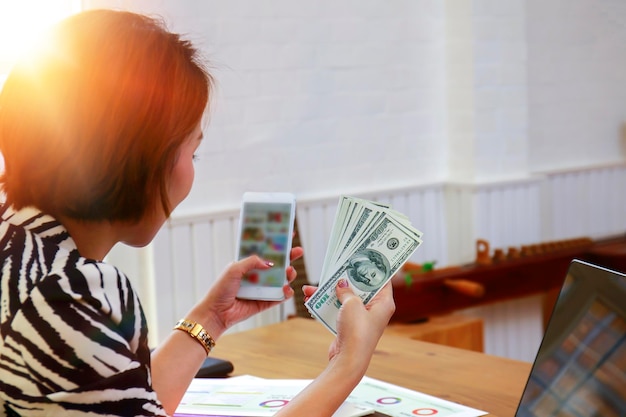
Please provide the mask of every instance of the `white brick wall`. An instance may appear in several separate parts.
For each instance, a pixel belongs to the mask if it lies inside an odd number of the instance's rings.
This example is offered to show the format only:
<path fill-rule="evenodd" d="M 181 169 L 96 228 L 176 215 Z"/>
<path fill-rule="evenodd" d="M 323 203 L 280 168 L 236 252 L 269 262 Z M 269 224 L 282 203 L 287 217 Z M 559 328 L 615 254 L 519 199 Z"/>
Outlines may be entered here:
<path fill-rule="evenodd" d="M 288 189 L 303 197 L 324 194 L 396 187 L 444 179 L 480 181 L 525 176 L 534 172 L 623 161 L 625 149 L 618 132 L 626 117 L 626 4 L 621 0 L 548 0 L 322 0 L 318 1 L 250 0 L 83 0 L 84 6 L 122 8 L 163 16 L 174 30 L 189 34 L 207 57 L 219 83 L 206 142 L 201 146 L 195 187 L 180 211 L 209 210 L 236 205 L 243 191 L 253 189 Z"/>
<path fill-rule="evenodd" d="M 476 144 L 475 162 L 477 179 L 488 179 L 494 177 L 507 177 L 523 175 L 528 172 L 528 99 L 526 25 L 525 0 L 494 1 L 488 0 L 473 1 L 474 53 L 475 124 Z"/>
<path fill-rule="evenodd" d="M 125 1 L 95 0 L 86 2 L 92 7 L 119 7 L 164 15 L 174 29 L 189 33 L 192 39 L 198 39 L 218 81 L 218 89 L 205 142 L 200 148 L 195 187 L 181 210 L 236 205 L 245 190 L 281 189 L 295 192 L 300 196 L 326 194 L 331 190 L 358 190 L 370 187 L 382 188 L 445 177 L 447 148 L 445 141 L 444 60 L 440 48 L 443 18 L 439 1 L 293 1 Z"/>
<path fill-rule="evenodd" d="M 527 0 L 529 100 L 530 129 L 529 133 L 530 167 L 534 170 L 545 170 L 622 160 L 624 156 L 624 143 L 619 140 L 619 128 L 626 120 L 626 21 L 626 3 L 622 0 L 608 0 L 599 2 L 592 0 L 569 1 L 565 0 Z"/>

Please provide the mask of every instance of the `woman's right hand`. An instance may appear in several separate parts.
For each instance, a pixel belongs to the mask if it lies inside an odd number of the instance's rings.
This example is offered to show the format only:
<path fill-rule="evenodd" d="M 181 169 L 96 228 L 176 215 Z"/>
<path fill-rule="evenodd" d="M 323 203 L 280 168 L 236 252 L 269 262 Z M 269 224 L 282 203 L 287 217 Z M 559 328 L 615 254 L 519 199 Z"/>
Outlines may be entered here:
<path fill-rule="evenodd" d="M 341 305 L 337 321 L 337 335 L 329 349 L 329 361 L 343 359 L 353 361 L 352 366 L 364 373 L 374 352 L 377 344 L 395 310 L 391 281 L 387 283 L 373 299 L 365 306 L 362 301 L 350 288 L 347 281 L 343 279 L 338 282 L 336 292 Z M 304 296 L 309 297 L 318 289 L 313 286 L 303 286 Z"/>
<path fill-rule="evenodd" d="M 348 286 L 347 280 L 340 280 L 335 290 L 341 305 L 337 322 L 337 336 L 332 343 L 329 350 L 329 363 L 325 370 L 310 384 L 287 404 L 276 416 L 286 417 L 306 415 L 331 416 L 338 409 L 362 378 L 366 371 L 377 344 L 395 309 L 391 282 L 387 283 L 375 297 L 365 306 L 362 301 Z M 303 287 L 305 299 L 313 295 L 317 288 L 309 285 Z M 326 401 L 318 401 L 323 396 Z"/>

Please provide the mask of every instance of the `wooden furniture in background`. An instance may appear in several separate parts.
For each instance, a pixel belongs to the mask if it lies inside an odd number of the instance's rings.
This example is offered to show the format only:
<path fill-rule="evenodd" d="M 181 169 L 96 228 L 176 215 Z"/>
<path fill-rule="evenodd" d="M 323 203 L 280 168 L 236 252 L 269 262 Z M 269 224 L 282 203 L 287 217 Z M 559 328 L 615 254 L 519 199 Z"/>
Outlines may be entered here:
<path fill-rule="evenodd" d="M 480 305 L 538 294 L 544 294 L 560 287 L 572 259 L 586 260 L 596 264 L 623 271 L 626 267 L 626 237 L 620 237 L 595 241 L 589 238 L 582 238 L 511 248 L 505 254 L 503 250 L 496 250 L 485 258 L 484 242 L 477 246 L 478 251 L 477 262 L 465 265 L 435 269 L 424 272 L 419 265 L 407 263 L 403 272 L 396 275 L 393 280 L 396 311 L 392 320 L 400 322 L 414 322 L 430 316 L 449 313 L 455 311 Z"/>
<path fill-rule="evenodd" d="M 393 334 L 389 328 L 380 341 L 367 371 L 367 376 L 469 406 L 488 411 L 490 416 L 508 417 L 513 416 L 530 370 L 530 364 L 462 349 L 424 342 Z M 231 361 L 234 365 L 234 375 L 252 375 L 265 378 L 309 379 L 314 378 L 324 369 L 328 360 L 328 348 L 334 336 L 317 321 L 299 318 L 294 318 L 277 324 L 222 336 L 213 352 L 216 356 Z"/>
<path fill-rule="evenodd" d="M 388 326 L 387 333 L 408 337 L 412 339 L 480 352 L 484 352 L 484 324 L 482 318 L 465 316 L 460 314 L 449 314 L 447 315 L 429 317 L 426 321 L 418 323 L 392 323 Z"/>
<path fill-rule="evenodd" d="M 625 239 L 614 239 L 603 242 L 603 244 L 594 245 L 585 255 L 585 260 L 590 262 L 619 272 L 626 273 L 626 243 Z"/>

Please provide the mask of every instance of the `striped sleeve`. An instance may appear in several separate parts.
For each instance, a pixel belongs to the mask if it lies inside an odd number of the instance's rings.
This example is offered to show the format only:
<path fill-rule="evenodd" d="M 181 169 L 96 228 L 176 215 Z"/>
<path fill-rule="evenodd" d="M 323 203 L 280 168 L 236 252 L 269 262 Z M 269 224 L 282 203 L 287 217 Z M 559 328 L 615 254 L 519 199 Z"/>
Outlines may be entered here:
<path fill-rule="evenodd" d="M 3 329 L 4 345 L 0 359 L 0 379 L 7 403 L 14 411 L 23 416 L 57 415 L 62 416 L 92 416 L 105 415 L 162 416 L 166 415 L 151 386 L 150 365 L 150 354 L 147 344 L 146 323 L 139 301 L 126 277 L 115 268 L 107 264 L 87 261 L 74 251 L 55 259 L 50 273 L 36 283 L 13 316 L 9 329 Z"/>

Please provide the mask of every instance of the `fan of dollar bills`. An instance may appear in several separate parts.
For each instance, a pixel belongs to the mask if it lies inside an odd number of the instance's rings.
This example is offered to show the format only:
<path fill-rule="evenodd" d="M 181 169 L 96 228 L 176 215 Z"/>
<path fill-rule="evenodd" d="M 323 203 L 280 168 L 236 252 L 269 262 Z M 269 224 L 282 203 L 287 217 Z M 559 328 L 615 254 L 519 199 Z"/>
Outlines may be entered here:
<path fill-rule="evenodd" d="M 422 233 L 413 227 L 407 216 L 393 209 L 388 205 L 347 196 L 341 196 L 330 238 L 317 291 L 305 304 L 312 316 L 320 321 L 332 332 L 336 334 L 336 322 L 340 304 L 336 296 L 335 288 L 339 279 L 345 278 L 354 292 L 367 304 L 413 254 L 422 241 Z"/>

